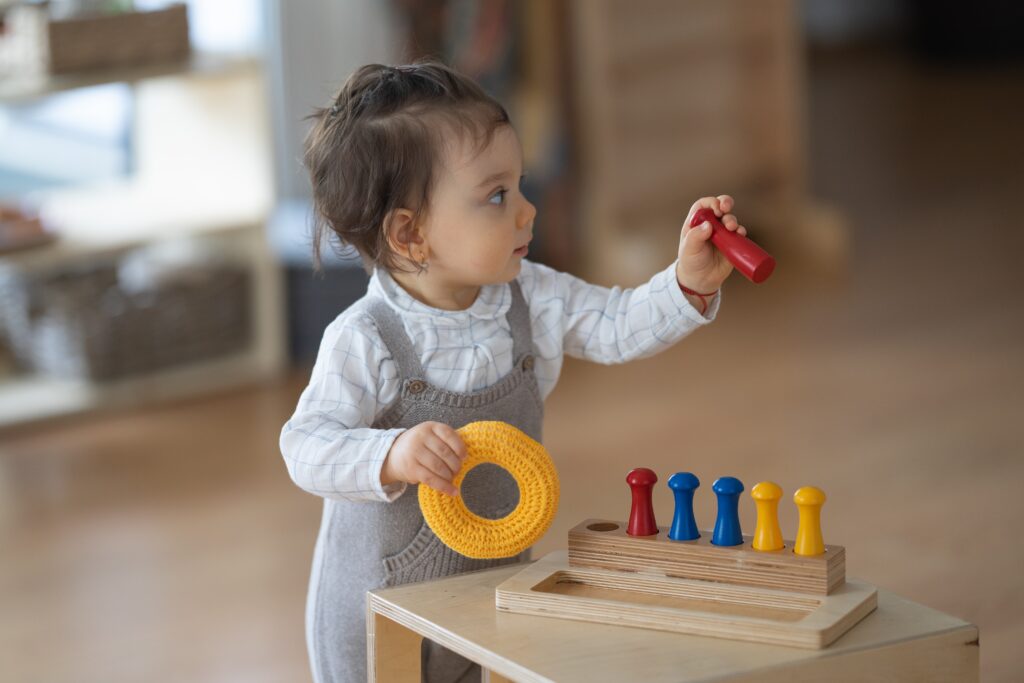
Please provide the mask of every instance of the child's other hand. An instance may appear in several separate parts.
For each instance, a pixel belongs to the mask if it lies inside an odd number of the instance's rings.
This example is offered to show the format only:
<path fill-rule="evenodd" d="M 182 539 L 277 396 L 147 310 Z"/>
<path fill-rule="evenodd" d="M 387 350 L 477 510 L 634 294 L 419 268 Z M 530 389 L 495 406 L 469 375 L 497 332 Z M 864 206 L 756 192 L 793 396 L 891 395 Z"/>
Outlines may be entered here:
<path fill-rule="evenodd" d="M 452 484 L 452 480 L 460 470 L 467 453 L 466 446 L 457 432 L 451 426 L 437 422 L 423 422 L 403 432 L 394 442 L 384 462 L 381 474 L 381 482 L 385 485 L 398 481 L 414 484 L 425 484 L 442 493 L 453 496 L 458 496 L 458 489 Z"/>
<path fill-rule="evenodd" d="M 682 228 L 678 254 L 679 260 L 676 273 L 680 284 L 692 290 L 702 293 L 712 293 L 718 290 L 734 268 L 731 264 L 709 241 L 712 231 L 710 224 L 706 222 L 694 227 L 690 227 L 694 214 L 701 208 L 711 208 L 727 229 L 745 236 L 747 232 L 732 213 L 734 201 L 730 195 L 721 195 L 717 197 L 704 197 L 696 201 L 691 208 Z"/>

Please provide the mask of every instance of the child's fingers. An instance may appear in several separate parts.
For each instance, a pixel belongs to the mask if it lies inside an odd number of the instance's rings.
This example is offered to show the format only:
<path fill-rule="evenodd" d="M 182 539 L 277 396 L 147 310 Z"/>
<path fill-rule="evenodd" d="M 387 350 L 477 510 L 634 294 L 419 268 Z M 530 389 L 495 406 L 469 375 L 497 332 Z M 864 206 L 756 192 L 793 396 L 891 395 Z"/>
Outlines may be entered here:
<path fill-rule="evenodd" d="M 417 460 L 417 465 L 420 469 L 421 480 L 432 487 L 449 495 L 457 495 L 458 491 L 452 482 L 454 477 L 449 468 L 448 464 L 437 454 L 425 451 Z"/>
<path fill-rule="evenodd" d="M 449 425 L 442 423 L 435 423 L 432 430 L 437 437 L 444 441 L 460 460 L 466 459 L 468 453 L 465 444 L 461 437 L 456 430 Z"/>
<path fill-rule="evenodd" d="M 416 476 L 420 484 L 426 484 L 427 486 L 447 495 L 454 496 L 458 496 L 458 489 L 449 481 L 445 479 L 427 467 L 421 464 L 416 472 Z"/>
<path fill-rule="evenodd" d="M 703 208 L 712 209 L 718 217 L 721 215 L 718 199 L 714 197 L 702 197 L 692 205 L 683 228 L 688 229 L 698 226 L 691 226 L 695 213 Z"/>
<path fill-rule="evenodd" d="M 716 197 L 703 197 L 697 200 L 692 206 L 688 214 L 685 227 L 689 228 L 695 214 L 698 210 L 704 208 L 712 209 L 717 217 L 720 217 L 731 212 L 735 203 L 733 198 L 729 195 L 720 195 Z"/>
<path fill-rule="evenodd" d="M 432 466 L 431 469 L 450 480 L 460 471 L 462 461 L 446 442 L 432 434 L 424 439 L 423 444 L 426 449 L 436 460 L 440 466 Z"/>
<path fill-rule="evenodd" d="M 722 223 L 728 230 L 736 232 L 741 235 L 746 236 L 747 232 L 746 228 L 738 223 L 738 219 L 732 214 L 726 214 L 722 219 Z"/>

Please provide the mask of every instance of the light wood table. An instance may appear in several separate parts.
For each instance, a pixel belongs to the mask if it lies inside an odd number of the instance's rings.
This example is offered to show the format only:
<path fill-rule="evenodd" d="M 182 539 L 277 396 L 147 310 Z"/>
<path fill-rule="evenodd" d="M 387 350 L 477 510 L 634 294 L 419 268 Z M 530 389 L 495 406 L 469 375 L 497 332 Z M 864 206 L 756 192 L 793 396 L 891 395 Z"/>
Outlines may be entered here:
<path fill-rule="evenodd" d="M 368 595 L 368 632 L 369 680 L 385 682 L 419 681 L 419 644 L 424 635 L 484 666 L 485 681 L 560 682 L 641 681 L 645 682 L 746 681 L 797 683 L 805 681 L 946 681 L 962 683 L 979 680 L 979 634 L 974 625 L 879 589 L 878 609 L 827 649 L 808 650 L 500 612 L 495 609 L 495 587 L 523 568 L 514 566 L 461 575 L 445 579 L 373 591 Z"/>

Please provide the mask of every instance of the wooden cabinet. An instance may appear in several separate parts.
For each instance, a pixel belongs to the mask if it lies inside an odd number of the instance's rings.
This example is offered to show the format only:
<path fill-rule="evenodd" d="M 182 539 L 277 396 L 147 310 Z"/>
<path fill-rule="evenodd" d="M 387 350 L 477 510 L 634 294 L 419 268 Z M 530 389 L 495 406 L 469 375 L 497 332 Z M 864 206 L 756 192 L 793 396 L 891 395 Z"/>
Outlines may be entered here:
<path fill-rule="evenodd" d="M 755 238 L 770 248 L 797 246 L 833 259 L 839 227 L 812 206 L 807 197 L 803 111 L 804 103 L 802 52 L 795 3 L 790 0 L 743 1 L 673 0 L 578 0 L 570 4 L 573 85 L 582 221 L 581 239 L 588 275 L 601 281 L 628 283 L 642 280 L 674 259 L 681 224 L 692 202 L 701 195 L 729 193 L 736 198 L 740 216 Z M 813 235 L 816 229 L 830 234 Z"/>

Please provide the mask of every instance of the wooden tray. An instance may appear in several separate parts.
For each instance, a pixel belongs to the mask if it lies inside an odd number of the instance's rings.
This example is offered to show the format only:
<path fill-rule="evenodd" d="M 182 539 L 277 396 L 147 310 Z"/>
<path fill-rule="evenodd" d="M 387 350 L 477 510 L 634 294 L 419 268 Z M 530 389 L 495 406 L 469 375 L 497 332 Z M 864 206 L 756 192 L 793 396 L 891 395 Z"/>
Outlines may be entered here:
<path fill-rule="evenodd" d="M 569 566 L 567 551 L 557 551 L 530 565 L 496 588 L 496 607 L 503 611 L 578 620 L 813 649 L 826 647 L 876 608 L 877 588 L 864 582 L 849 580 L 827 595 L 820 595 L 671 577 L 655 574 Z"/>

